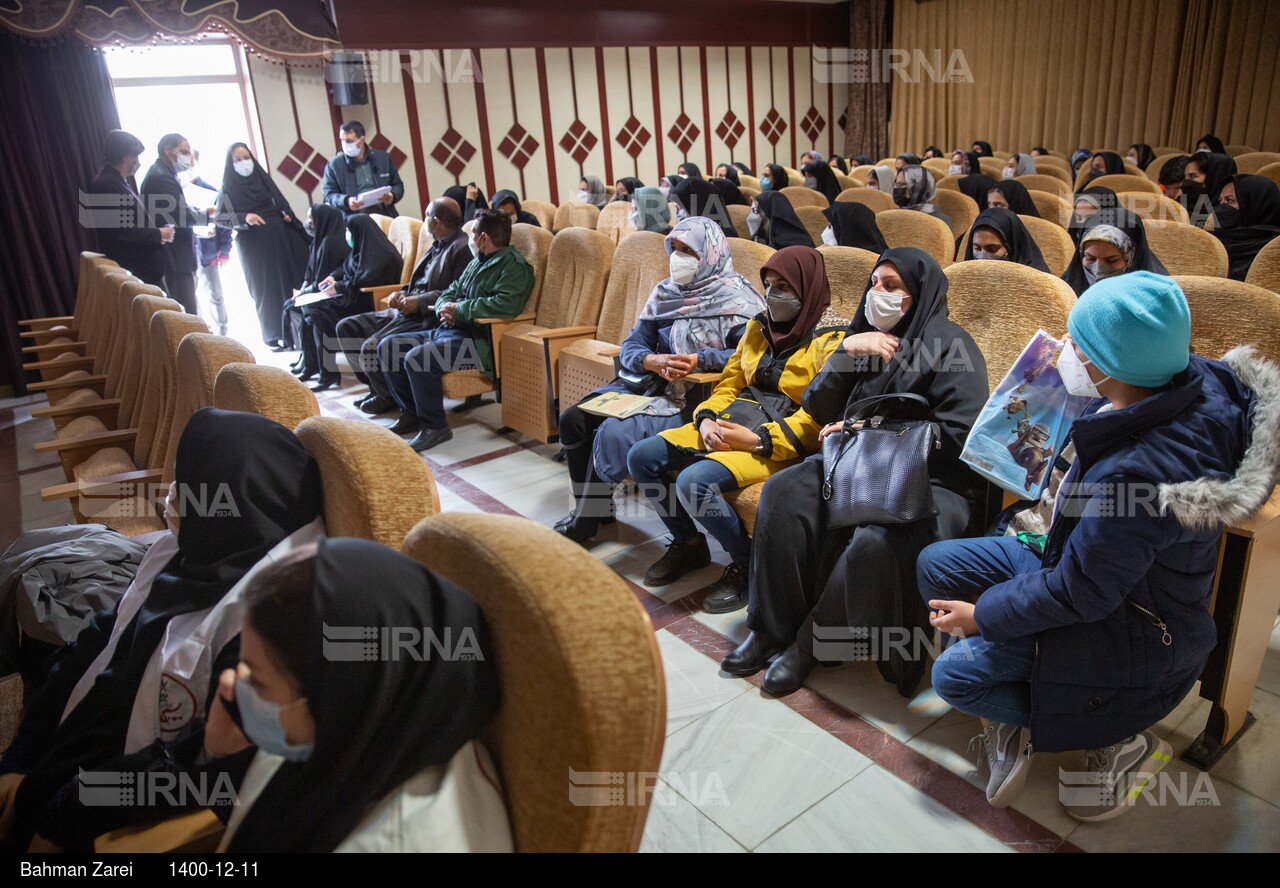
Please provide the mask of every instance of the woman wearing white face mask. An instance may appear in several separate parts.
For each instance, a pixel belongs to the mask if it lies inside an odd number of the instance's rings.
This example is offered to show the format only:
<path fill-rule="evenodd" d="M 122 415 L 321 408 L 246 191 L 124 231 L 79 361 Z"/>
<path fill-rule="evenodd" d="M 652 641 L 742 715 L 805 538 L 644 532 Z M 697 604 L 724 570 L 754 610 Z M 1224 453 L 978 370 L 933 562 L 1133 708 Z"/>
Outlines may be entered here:
<path fill-rule="evenodd" d="M 1035 174 L 1037 170 L 1035 159 L 1030 154 L 1015 154 L 1010 157 L 1002 171 L 1002 178 L 1008 180 L 1020 176 Z"/>
<path fill-rule="evenodd" d="M 806 387 L 842 339 L 842 330 L 819 331 L 816 326 L 831 302 L 823 255 L 811 247 L 795 246 L 779 250 L 760 269 L 766 291 L 767 311 L 750 322 L 711 396 L 694 410 L 694 421 L 634 445 L 626 459 L 633 479 L 654 505 L 672 537 L 665 555 L 652 565 L 644 578 L 647 585 L 662 586 L 709 562 L 708 548 L 699 525 L 727 551 L 731 560 L 717 585 L 709 591 L 702 606 L 710 613 L 727 613 L 744 607 L 751 546 L 739 518 L 721 494 L 761 481 L 816 450 L 819 426 L 799 404 Z"/>
<path fill-rule="evenodd" d="M 1168 274 L 1166 268 L 1149 248 L 1142 219 L 1124 208 L 1104 207 L 1091 216 L 1071 263 L 1062 277 L 1079 296 L 1090 286 L 1104 278 L 1135 271 L 1149 271 L 1160 274 Z"/>
<path fill-rule="evenodd" d="M 926 418 L 937 425 L 940 444 L 928 461 L 936 516 L 911 524 L 831 527 L 822 493 L 825 473 L 822 459 L 808 459 L 770 478 L 762 493 L 753 539 L 746 640 L 720 663 L 730 675 L 750 675 L 768 666 L 762 687 L 773 695 L 797 691 L 815 664 L 814 640 L 861 627 L 874 632 L 926 632 L 928 615 L 916 591 L 915 556 L 930 542 L 960 536 L 969 523 L 978 479 L 958 459 L 966 436 L 989 395 L 985 362 L 972 338 L 947 316 L 947 278 L 932 256 L 917 248 L 893 248 L 882 254 L 867 284 L 866 293 L 842 343 L 804 393 L 804 407 L 816 422 L 825 423 L 821 436 L 839 433 L 847 407 L 867 397 L 910 393 L 928 402 L 883 401 L 871 412 L 897 419 Z M 870 645 L 882 675 L 909 698 L 923 675 L 924 662 L 882 642 Z"/>
<path fill-rule="evenodd" d="M 603 181 L 598 177 L 588 174 L 581 179 L 577 197 L 579 201 L 590 204 L 602 210 L 608 201 L 607 189 Z"/>
<path fill-rule="evenodd" d="M 624 341 L 619 358 L 621 376 L 587 397 L 604 392 L 630 392 L 655 398 L 640 414 L 621 419 L 601 417 L 573 405 L 562 413 L 559 428 L 576 504 L 573 512 L 557 524 L 555 530 L 581 543 L 594 536 L 602 522 L 612 520 L 612 487 L 627 477 L 626 455 L 634 443 L 680 425 L 688 384 L 683 379 L 692 372 L 719 372 L 734 350 L 748 321 L 764 310 L 763 300 L 747 280 L 733 270 L 729 246 L 718 225 L 706 217 L 692 217 L 678 224 L 665 239 L 670 276 L 656 285 L 628 338 Z M 642 200 L 649 202 L 646 192 L 654 189 L 640 189 Z"/>
<path fill-rule="evenodd" d="M 228 148 L 221 189 L 216 199 L 216 224 L 234 229 L 245 280 L 256 307 L 263 341 L 274 350 L 282 350 L 282 310 L 285 301 L 303 281 L 310 243 L 301 223 L 268 173 L 259 165 L 246 143 L 235 143 Z"/>

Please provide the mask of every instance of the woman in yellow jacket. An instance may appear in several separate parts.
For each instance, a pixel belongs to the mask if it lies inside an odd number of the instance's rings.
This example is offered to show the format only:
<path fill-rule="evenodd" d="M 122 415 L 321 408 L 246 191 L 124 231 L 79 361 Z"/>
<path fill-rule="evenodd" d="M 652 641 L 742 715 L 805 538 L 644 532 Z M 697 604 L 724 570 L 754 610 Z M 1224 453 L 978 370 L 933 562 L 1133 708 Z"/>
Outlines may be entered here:
<path fill-rule="evenodd" d="M 636 443 L 628 453 L 628 468 L 640 491 L 651 500 L 672 536 L 667 552 L 646 572 L 645 585 L 664 585 L 711 562 L 707 542 L 694 520 L 718 541 L 732 559 L 718 584 L 706 595 L 704 610 L 723 614 L 745 606 L 751 543 L 736 513 L 721 494 L 766 480 L 775 473 L 817 451 L 820 427 L 800 405 L 806 387 L 843 340 L 844 330 L 819 332 L 816 325 L 830 303 L 830 290 L 821 253 L 811 247 L 791 246 L 776 252 L 761 269 L 767 311 L 750 321 L 710 398 L 697 407 L 693 422 Z"/>

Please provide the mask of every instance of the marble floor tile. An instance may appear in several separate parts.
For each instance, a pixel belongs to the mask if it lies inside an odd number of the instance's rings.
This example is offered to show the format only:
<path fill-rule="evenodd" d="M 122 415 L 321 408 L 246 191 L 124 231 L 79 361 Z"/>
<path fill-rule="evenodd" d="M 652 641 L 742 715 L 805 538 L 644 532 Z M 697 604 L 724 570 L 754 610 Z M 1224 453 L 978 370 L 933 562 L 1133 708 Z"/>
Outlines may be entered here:
<path fill-rule="evenodd" d="M 667 734 L 670 735 L 752 689 L 752 685 L 741 679 L 722 677 L 715 662 L 665 629 L 656 633 L 662 655 L 667 689 Z"/>
<path fill-rule="evenodd" d="M 639 851 L 647 853 L 740 853 L 746 850 L 731 838 L 704 814 L 667 784 L 659 781 L 651 801 Z"/>

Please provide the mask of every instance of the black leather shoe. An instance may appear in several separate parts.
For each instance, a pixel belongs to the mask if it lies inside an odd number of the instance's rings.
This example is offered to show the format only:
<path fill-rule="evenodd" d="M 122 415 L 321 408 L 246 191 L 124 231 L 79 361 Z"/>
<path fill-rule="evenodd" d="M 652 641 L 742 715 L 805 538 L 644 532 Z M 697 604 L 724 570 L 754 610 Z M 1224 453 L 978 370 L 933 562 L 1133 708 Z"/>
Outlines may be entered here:
<path fill-rule="evenodd" d="M 576 512 L 568 515 L 559 520 L 553 525 L 553 529 L 559 532 L 565 527 L 569 526 L 578 520 Z M 597 524 L 602 527 L 616 523 L 616 517 L 612 516 L 609 516 L 596 519 Z"/>
<path fill-rule="evenodd" d="M 415 434 L 421 430 L 421 422 L 417 416 L 408 412 L 402 412 L 398 418 L 388 429 L 397 435 Z"/>
<path fill-rule="evenodd" d="M 317 374 L 313 371 L 300 370 L 295 374 L 299 380 L 304 383 L 316 378 Z"/>
<path fill-rule="evenodd" d="M 720 579 L 708 592 L 704 599 L 703 610 L 708 613 L 717 614 L 729 613 L 744 608 L 748 602 L 748 576 L 746 570 L 734 564 L 730 564 L 725 570 Z"/>
<path fill-rule="evenodd" d="M 595 537 L 600 525 L 599 520 L 570 516 L 570 520 L 556 524 L 553 529 L 561 535 L 574 542 L 583 544 Z"/>
<path fill-rule="evenodd" d="M 761 687 L 766 692 L 777 697 L 788 695 L 800 689 L 804 681 L 816 665 L 816 659 L 810 654 L 800 651 L 797 644 L 793 642 L 769 667 L 764 676 Z"/>
<path fill-rule="evenodd" d="M 453 407 L 451 412 L 456 413 L 463 413 L 468 412 L 488 403 L 492 403 L 492 401 L 484 399 L 482 395 L 474 395 L 466 397 L 462 403 Z"/>
<path fill-rule="evenodd" d="M 396 408 L 397 405 L 394 399 L 386 397 L 370 396 L 357 405 L 358 409 L 365 414 L 376 415 L 388 412 Z"/>
<path fill-rule="evenodd" d="M 329 376 L 321 375 L 317 382 L 309 388 L 314 392 L 320 392 L 340 386 L 342 376 L 338 375 Z"/>
<path fill-rule="evenodd" d="M 735 676 L 749 676 L 766 667 L 770 658 L 778 653 L 780 648 L 771 644 L 763 635 L 752 631 L 739 646 L 722 660 L 720 666 L 722 671 Z"/>
<path fill-rule="evenodd" d="M 408 443 L 416 452 L 423 452 L 452 439 L 453 435 L 451 428 L 446 427 L 439 429 L 423 429 Z"/>
<path fill-rule="evenodd" d="M 673 540 L 668 545 L 667 552 L 649 568 L 644 579 L 644 584 L 648 586 L 666 585 L 677 580 L 688 573 L 711 563 L 705 535 L 699 534 L 689 540 L 679 541 Z"/>

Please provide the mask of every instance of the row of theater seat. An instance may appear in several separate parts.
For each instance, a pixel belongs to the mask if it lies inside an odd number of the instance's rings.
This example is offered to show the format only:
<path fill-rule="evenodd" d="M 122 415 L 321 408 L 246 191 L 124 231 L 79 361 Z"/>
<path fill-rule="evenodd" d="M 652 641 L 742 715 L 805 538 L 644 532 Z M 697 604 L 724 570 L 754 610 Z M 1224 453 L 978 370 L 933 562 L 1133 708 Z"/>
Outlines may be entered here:
<path fill-rule="evenodd" d="M 128 432 L 148 442 L 146 480 L 171 480 L 173 450 L 190 415 L 204 406 L 258 413 L 293 429 L 320 469 L 327 534 L 366 538 L 405 552 L 469 591 L 485 611 L 504 691 L 502 707 L 484 739 L 501 772 L 518 851 L 635 851 L 646 817 L 645 798 L 630 806 L 575 806 L 563 783 L 570 770 L 620 769 L 639 774 L 658 771 L 665 728 L 665 687 L 661 661 L 649 617 L 620 578 L 578 546 L 522 519 L 493 515 L 439 514 L 436 485 L 426 464 L 400 438 L 371 423 L 319 416 L 315 395 L 283 369 L 259 366 L 237 342 L 208 334 L 199 320 L 172 310 L 168 301 L 99 255 L 83 255 L 75 316 L 24 322 L 28 336 L 62 352 L 41 362 L 42 388 L 60 398 L 56 409 L 79 406 L 94 412 L 68 419 L 70 412 L 54 413 L 64 451 L 82 446 L 67 432 L 83 416 L 93 419 L 84 438 Z M 198 813 L 153 826 L 121 830 L 98 839 L 98 851 L 208 850 L 215 846 L 222 827 L 211 813 Z M 144 498 L 120 511 L 119 529 L 136 534 L 163 526 L 154 505 Z M 71 498 L 109 477 L 80 478 L 84 461 L 69 469 Z M 126 426 L 149 422 L 147 435 Z M 547 669 L 562 680 L 545 682 Z"/>

